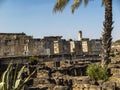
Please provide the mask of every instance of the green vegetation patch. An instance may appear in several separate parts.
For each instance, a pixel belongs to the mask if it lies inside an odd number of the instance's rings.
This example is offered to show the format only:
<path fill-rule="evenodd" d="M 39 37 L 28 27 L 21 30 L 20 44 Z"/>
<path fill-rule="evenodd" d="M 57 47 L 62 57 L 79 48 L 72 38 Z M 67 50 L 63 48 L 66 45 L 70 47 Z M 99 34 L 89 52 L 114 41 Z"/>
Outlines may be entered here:
<path fill-rule="evenodd" d="M 100 65 L 96 64 L 92 64 L 87 67 L 87 71 L 86 72 L 89 77 L 94 80 L 99 80 L 108 81 L 109 77 L 108 72 L 108 67 L 101 67 Z"/>

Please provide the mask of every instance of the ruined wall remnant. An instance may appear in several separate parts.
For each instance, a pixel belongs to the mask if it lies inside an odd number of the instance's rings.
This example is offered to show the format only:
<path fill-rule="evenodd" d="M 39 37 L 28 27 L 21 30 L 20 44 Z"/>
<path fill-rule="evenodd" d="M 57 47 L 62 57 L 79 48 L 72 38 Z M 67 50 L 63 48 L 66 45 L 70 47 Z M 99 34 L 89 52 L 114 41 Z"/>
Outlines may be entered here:
<path fill-rule="evenodd" d="M 28 52 L 28 45 L 27 42 L 28 44 L 27 40 L 28 40 L 33 37 L 27 36 L 25 35 L 27 34 L 22 33 L 0 33 L 0 39 L 1 37 L 0 44 L 0 57 L 15 56 L 20 56 L 29 55 L 27 54 Z"/>
<path fill-rule="evenodd" d="M 82 49 L 83 53 L 88 53 L 89 51 L 89 39 L 85 38 L 87 39 L 83 39 L 82 42 Z"/>
<path fill-rule="evenodd" d="M 102 40 L 98 39 L 92 39 L 90 42 L 90 50 L 91 54 L 96 54 L 97 55 L 101 54 L 102 50 Z"/>
<path fill-rule="evenodd" d="M 0 33 L 0 57 L 10 57 L 27 56 L 31 56 L 48 55 L 62 55 L 64 58 L 64 55 L 74 57 L 77 55 L 93 54 L 100 54 L 101 52 L 101 45 L 100 40 L 89 40 L 89 38 L 82 38 L 80 35 L 81 39 L 81 40 L 78 41 L 74 40 L 68 40 L 62 39 L 62 36 L 47 36 L 42 39 L 38 38 L 34 38 L 31 36 L 29 36 L 24 33 Z"/>

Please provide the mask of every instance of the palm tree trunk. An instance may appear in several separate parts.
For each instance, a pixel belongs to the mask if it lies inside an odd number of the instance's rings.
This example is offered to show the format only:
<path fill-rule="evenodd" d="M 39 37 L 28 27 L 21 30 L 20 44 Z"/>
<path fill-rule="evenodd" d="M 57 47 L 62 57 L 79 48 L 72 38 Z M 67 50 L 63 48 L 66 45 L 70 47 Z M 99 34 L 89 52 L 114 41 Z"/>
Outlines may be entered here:
<path fill-rule="evenodd" d="M 101 65 L 104 66 L 108 65 L 110 62 L 111 61 L 110 58 L 111 45 L 112 39 L 111 33 L 113 28 L 112 25 L 113 24 L 112 17 L 112 0 L 105 0 L 105 20 L 103 24 L 104 28 L 104 30 L 102 36 L 102 50 L 103 48 L 102 56 L 102 60 Z"/>

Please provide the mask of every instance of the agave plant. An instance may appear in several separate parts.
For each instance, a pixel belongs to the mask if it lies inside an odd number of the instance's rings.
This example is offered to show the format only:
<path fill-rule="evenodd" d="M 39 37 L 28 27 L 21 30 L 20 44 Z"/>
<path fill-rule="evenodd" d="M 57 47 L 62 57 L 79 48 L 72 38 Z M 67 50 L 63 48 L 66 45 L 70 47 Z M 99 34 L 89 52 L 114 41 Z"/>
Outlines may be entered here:
<path fill-rule="evenodd" d="M 14 64 L 9 64 L 8 68 L 6 70 L 1 77 L 0 86 L 0 90 L 22 90 L 23 89 L 25 84 L 29 81 L 31 77 L 35 72 L 36 70 L 33 72 L 27 77 L 23 79 L 22 78 L 22 73 L 24 72 L 25 66 L 22 66 L 18 72 L 18 66 L 17 64 L 15 68 L 13 65 Z"/>

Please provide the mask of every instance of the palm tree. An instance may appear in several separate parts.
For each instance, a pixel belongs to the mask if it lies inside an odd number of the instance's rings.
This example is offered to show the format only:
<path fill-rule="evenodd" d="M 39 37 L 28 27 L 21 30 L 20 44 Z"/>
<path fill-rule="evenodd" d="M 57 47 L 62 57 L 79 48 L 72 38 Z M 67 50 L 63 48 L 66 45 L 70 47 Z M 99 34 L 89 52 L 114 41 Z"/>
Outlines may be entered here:
<path fill-rule="evenodd" d="M 102 37 L 102 46 L 103 50 L 102 55 L 102 64 L 103 66 L 109 64 L 110 60 L 110 56 L 111 46 L 112 38 L 111 33 L 113 28 L 112 25 L 113 24 L 112 17 L 112 0 L 104 0 L 105 10 L 105 20 L 103 24 L 104 28 L 104 29 Z"/>
<path fill-rule="evenodd" d="M 110 62 L 110 57 L 109 59 L 111 49 L 111 45 L 112 39 L 111 33 L 113 28 L 112 25 L 113 24 L 112 17 L 112 0 L 102 0 L 102 3 L 105 7 L 105 20 L 103 24 L 104 27 L 102 37 L 102 51 L 103 49 L 102 54 L 102 58 L 101 65 L 104 66 L 108 65 Z M 70 0 L 57 0 L 54 6 L 53 11 L 55 12 L 60 11 L 61 13 Z M 84 1 L 84 5 L 86 6 L 87 5 L 89 1 L 92 1 L 90 0 L 78 0 L 74 0 L 74 2 L 71 6 L 72 13 L 74 13 L 75 9 L 77 9 L 83 1 Z"/>

